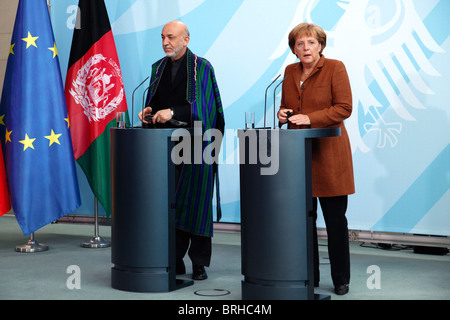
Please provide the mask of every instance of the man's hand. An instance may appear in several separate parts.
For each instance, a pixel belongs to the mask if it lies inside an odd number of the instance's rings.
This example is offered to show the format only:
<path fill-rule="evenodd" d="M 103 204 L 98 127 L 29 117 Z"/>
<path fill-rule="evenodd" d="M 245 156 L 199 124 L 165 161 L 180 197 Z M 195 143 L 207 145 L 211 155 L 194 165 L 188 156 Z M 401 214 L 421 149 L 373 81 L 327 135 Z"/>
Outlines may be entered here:
<path fill-rule="evenodd" d="M 156 122 L 161 123 L 165 123 L 169 120 L 173 118 L 172 113 L 170 108 L 166 109 L 160 110 L 153 115 L 153 123 L 155 124 Z"/>
<path fill-rule="evenodd" d="M 149 122 L 144 119 L 146 116 L 151 114 L 152 110 L 152 108 L 151 107 L 147 107 L 143 109 L 138 115 L 139 119 L 144 123 L 148 124 Z"/>

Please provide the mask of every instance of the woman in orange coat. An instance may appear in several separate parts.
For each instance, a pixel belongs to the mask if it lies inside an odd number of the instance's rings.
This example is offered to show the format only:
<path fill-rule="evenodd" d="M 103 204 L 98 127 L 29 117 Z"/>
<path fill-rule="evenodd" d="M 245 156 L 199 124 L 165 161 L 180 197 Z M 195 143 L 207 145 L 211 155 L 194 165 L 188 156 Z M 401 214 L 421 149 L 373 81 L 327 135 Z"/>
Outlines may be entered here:
<path fill-rule="evenodd" d="M 350 84 L 344 64 L 340 61 L 325 58 L 322 53 L 326 45 L 326 33 L 318 25 L 302 23 L 289 32 L 289 45 L 293 53 L 299 58 L 300 62 L 292 64 L 286 67 L 285 74 L 286 79 L 283 83 L 281 105 L 278 115 L 280 126 L 288 122 L 288 129 L 341 127 L 341 136 L 315 139 L 313 143 L 312 166 L 313 186 L 314 222 L 317 218 L 317 197 L 320 203 L 326 225 L 328 238 L 328 249 L 331 266 L 331 273 L 336 294 L 345 294 L 349 291 L 350 271 L 350 259 L 347 220 L 345 216 L 347 205 L 348 195 L 355 193 L 351 148 L 347 132 L 344 125 L 344 120 L 350 116 L 352 111 L 352 97 Z M 314 224 L 314 251 L 315 287 L 319 282 L 319 270 L 316 226 Z"/>

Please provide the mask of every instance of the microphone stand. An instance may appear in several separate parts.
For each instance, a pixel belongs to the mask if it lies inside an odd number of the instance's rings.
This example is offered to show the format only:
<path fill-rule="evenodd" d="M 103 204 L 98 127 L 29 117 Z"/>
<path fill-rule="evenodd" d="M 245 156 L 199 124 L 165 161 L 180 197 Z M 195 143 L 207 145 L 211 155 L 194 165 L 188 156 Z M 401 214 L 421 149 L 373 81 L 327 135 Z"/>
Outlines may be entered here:
<path fill-rule="evenodd" d="M 265 100 L 264 117 L 264 127 L 263 127 L 265 130 L 266 126 L 266 117 L 267 101 L 267 94 L 269 87 L 271 87 L 275 82 L 281 75 L 281 74 L 277 76 L 270 84 L 266 89 L 265 94 Z"/>
<path fill-rule="evenodd" d="M 274 92 L 274 117 L 273 122 L 274 126 L 273 129 L 276 129 L 275 121 L 276 115 L 275 108 L 276 92 L 277 88 L 285 81 L 288 76 L 287 76 L 275 87 Z"/>
<path fill-rule="evenodd" d="M 134 90 L 132 94 L 132 117 L 131 115 L 132 120 L 131 127 L 134 128 L 134 97 L 135 93 L 139 87 L 140 88 L 147 80 L 148 78 L 149 80 L 149 75 L 145 80 L 140 83 Z"/>
<path fill-rule="evenodd" d="M 142 117 L 143 115 L 143 111 L 145 108 L 145 100 L 147 91 L 153 86 L 158 79 L 157 77 L 156 79 L 154 79 L 146 89 L 145 88 L 142 98 L 143 96 L 142 108 L 141 113 L 142 111 Z M 142 120 L 141 125 L 141 127 L 144 128 L 144 124 Z"/>
<path fill-rule="evenodd" d="M 143 110 L 145 109 L 145 96 L 148 90 L 150 89 L 151 85 L 149 86 L 144 90 L 143 97 L 142 108 L 141 113 L 142 111 L 142 117 L 144 118 Z M 144 123 L 145 122 L 141 121 L 141 127 L 144 128 Z"/>

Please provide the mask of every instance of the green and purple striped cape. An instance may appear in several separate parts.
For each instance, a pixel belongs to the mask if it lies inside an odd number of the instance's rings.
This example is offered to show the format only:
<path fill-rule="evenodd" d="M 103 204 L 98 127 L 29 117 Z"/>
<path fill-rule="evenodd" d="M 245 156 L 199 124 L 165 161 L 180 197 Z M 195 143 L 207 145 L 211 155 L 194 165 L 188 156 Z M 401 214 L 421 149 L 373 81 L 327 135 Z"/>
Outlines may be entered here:
<path fill-rule="evenodd" d="M 218 182 L 217 164 L 206 164 L 202 156 L 202 164 L 184 164 L 176 192 L 176 227 L 188 232 L 199 235 L 213 237 L 213 211 L 212 206 L 215 181 Z M 191 124 L 195 121 L 201 121 L 203 125 L 203 132 L 216 127 L 218 116 L 224 121 L 224 115 L 220 95 L 212 65 L 206 59 L 196 56 L 188 48 L 187 53 L 187 101 L 191 107 Z M 169 58 L 165 57 L 152 65 L 152 75 L 150 83 L 148 102 L 154 96 L 167 62 Z M 218 198 L 217 205 L 217 217 L 220 221 L 220 202 Z M 203 151 L 211 142 L 203 140 Z M 218 183 L 215 191 L 219 194 Z"/>

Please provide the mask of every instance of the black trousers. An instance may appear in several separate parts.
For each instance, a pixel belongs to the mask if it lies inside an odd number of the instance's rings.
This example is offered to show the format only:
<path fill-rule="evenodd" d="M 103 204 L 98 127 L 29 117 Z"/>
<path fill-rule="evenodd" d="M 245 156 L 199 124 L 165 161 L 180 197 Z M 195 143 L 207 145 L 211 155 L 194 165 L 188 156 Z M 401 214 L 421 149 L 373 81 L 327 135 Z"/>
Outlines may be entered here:
<path fill-rule="evenodd" d="M 212 250 L 212 241 L 210 237 L 195 235 L 179 229 L 176 229 L 176 257 L 177 261 L 181 261 L 187 252 L 193 264 L 198 265 L 205 266 L 209 267 L 211 258 Z"/>
<path fill-rule="evenodd" d="M 350 278 L 350 255 L 349 248 L 348 225 L 345 215 L 347 208 L 348 196 L 339 196 L 337 197 L 320 197 L 319 200 L 323 214 L 327 232 L 328 240 L 328 251 L 330 262 L 332 279 L 334 286 L 345 284 L 349 284 Z M 314 249 L 314 280 L 316 287 L 320 280 L 318 247 L 316 221 L 317 219 L 317 198 L 313 198 L 313 204 L 314 226 L 313 225 Z"/>
<path fill-rule="evenodd" d="M 201 236 L 190 233 L 177 228 L 176 231 L 176 261 L 182 261 L 187 252 L 193 264 L 198 265 L 205 266 L 209 267 L 211 258 L 212 250 L 212 242 L 211 237 Z M 176 184 L 178 183 L 181 173 L 182 169 L 182 165 L 175 166 Z"/>

